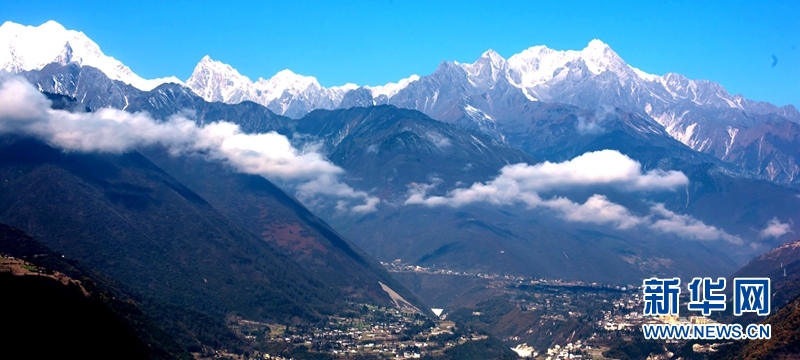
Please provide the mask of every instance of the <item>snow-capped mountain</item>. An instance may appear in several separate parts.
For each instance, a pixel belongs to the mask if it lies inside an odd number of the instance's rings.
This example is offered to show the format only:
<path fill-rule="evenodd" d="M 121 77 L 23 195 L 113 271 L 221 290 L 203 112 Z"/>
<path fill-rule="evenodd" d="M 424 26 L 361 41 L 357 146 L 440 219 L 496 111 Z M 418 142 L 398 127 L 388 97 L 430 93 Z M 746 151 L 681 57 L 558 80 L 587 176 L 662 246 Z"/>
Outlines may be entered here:
<path fill-rule="evenodd" d="M 679 102 L 688 101 L 700 106 L 724 109 L 740 109 L 756 114 L 777 114 L 800 122 L 800 113 L 791 106 L 780 108 L 767 103 L 747 100 L 740 95 L 730 95 L 719 84 L 702 80 L 691 80 L 673 72 L 662 76 L 650 74 L 629 65 L 606 44 L 599 40 L 593 40 L 582 50 L 559 51 L 543 46 L 534 46 L 505 59 L 493 50 L 489 50 L 473 63 L 450 62 L 466 72 L 464 92 L 481 93 L 494 89 L 500 82 L 515 88 L 531 101 L 562 102 L 584 107 L 593 107 L 604 104 L 648 113 L 653 119 L 667 121 L 662 117 Z M 345 93 L 359 87 L 353 84 L 325 88 L 314 77 L 298 75 L 286 69 L 267 80 L 260 78 L 254 82 L 239 73 L 229 65 L 204 57 L 198 64 L 187 83 L 190 88 L 206 100 L 233 103 L 249 100 L 265 105 L 277 113 L 297 117 L 316 108 L 329 109 L 339 107 Z M 417 74 L 382 86 L 363 86 L 371 92 L 375 104 L 389 103 L 396 104 L 403 102 L 392 99 L 421 79 Z M 415 108 L 432 115 L 427 107 L 436 102 L 432 99 L 426 102 L 420 98 Z M 674 129 L 675 137 L 680 137 Z M 486 109 L 477 109 L 486 113 Z"/>
<path fill-rule="evenodd" d="M 376 86 L 363 86 L 370 91 L 372 96 L 375 99 L 379 99 L 383 96 L 385 96 L 387 100 L 392 97 L 398 92 L 403 89 L 407 87 L 409 84 L 419 80 L 420 78 L 418 75 L 414 74 L 406 78 L 402 79 L 395 83 L 390 82 L 384 85 Z M 379 102 L 378 100 L 375 102 Z"/>
<path fill-rule="evenodd" d="M 186 85 L 207 101 L 216 101 L 228 103 L 237 103 L 245 101 L 252 101 L 266 106 L 271 110 L 279 114 L 294 117 L 300 117 L 315 109 L 332 109 L 338 107 L 346 93 L 359 87 L 353 84 L 327 88 L 320 85 L 316 78 L 296 74 L 290 70 L 282 70 L 269 79 L 260 78 L 254 82 L 229 65 L 212 59 L 206 55 L 196 66 Z"/>
<path fill-rule="evenodd" d="M 523 110 L 527 102 L 563 103 L 591 109 L 617 108 L 646 116 L 661 125 L 669 135 L 695 150 L 708 153 L 777 182 L 790 183 L 800 181 L 800 155 L 793 149 L 800 148 L 800 137 L 793 135 L 800 133 L 800 113 L 792 106 L 778 107 L 768 103 L 748 100 L 740 95 L 730 95 L 720 84 L 709 81 L 689 79 L 679 74 L 669 73 L 662 76 L 650 74 L 629 65 L 601 40 L 593 40 L 581 51 L 560 51 L 541 46 L 534 46 L 506 59 L 490 49 L 473 63 L 443 62 L 432 75 L 423 77 L 399 91 L 389 99 L 388 104 L 419 110 L 437 119 L 494 133 L 500 137 L 507 135 L 497 132 L 496 121 L 517 121 L 526 116 Z"/>
<path fill-rule="evenodd" d="M 134 73 L 126 66 L 118 60 L 104 54 L 100 49 L 98 45 L 81 32 L 67 29 L 55 21 L 49 21 L 39 26 L 26 26 L 7 21 L 0 26 L 0 70 L 4 70 L 14 73 L 21 71 L 39 70 L 51 63 L 58 63 L 64 65 L 73 62 L 86 66 L 91 66 L 99 69 L 110 78 L 133 86 L 142 90 L 150 90 L 164 83 L 182 83 L 178 78 L 170 77 L 155 79 L 144 79 Z"/>
<path fill-rule="evenodd" d="M 729 94 L 720 84 L 704 80 L 692 80 L 674 72 L 661 76 L 647 73 L 628 64 L 606 44 L 599 40 L 591 40 L 583 50 L 556 50 L 543 46 L 534 46 L 506 59 L 489 49 L 473 63 L 443 62 L 434 73 L 421 77 L 416 75 L 381 86 L 358 86 L 354 84 L 324 88 L 315 78 L 284 70 L 267 79 L 262 78 L 252 81 L 231 66 L 205 56 L 198 64 L 185 85 L 205 100 L 235 104 L 244 101 L 252 101 L 263 105 L 277 114 L 300 118 L 312 110 L 385 104 L 419 110 L 436 119 L 478 129 L 502 139 L 506 135 L 498 130 L 497 122 L 518 121 L 531 114 L 525 110 L 531 103 L 563 103 L 589 109 L 617 109 L 642 115 L 653 123 L 636 125 L 648 132 L 659 125 L 671 136 L 695 150 L 708 153 L 777 182 L 800 183 L 800 139 L 800 126 L 800 112 L 791 105 L 781 107 Z M 182 83 L 174 77 L 149 80 L 141 78 L 116 59 L 103 54 L 98 46 L 81 32 L 67 30 L 53 20 L 36 27 L 6 22 L 0 28 L 0 64 L 6 71 L 17 72 L 39 70 L 51 63 L 65 64 L 70 63 L 97 68 L 108 77 L 148 91 L 165 82 Z"/>
<path fill-rule="evenodd" d="M 472 64 L 452 62 L 466 71 L 469 84 L 478 92 L 489 90 L 502 81 L 519 89 L 530 99 L 548 102 L 563 102 L 586 107 L 592 107 L 602 104 L 618 106 L 647 112 L 655 118 L 679 102 L 688 101 L 696 105 L 724 109 L 736 109 L 758 114 L 774 113 L 792 119 L 800 120 L 800 114 L 793 106 L 779 107 L 767 103 L 748 100 L 739 95 L 731 95 L 718 83 L 702 80 L 691 80 L 679 74 L 671 73 L 661 76 L 650 74 L 629 65 L 604 42 L 594 39 L 582 50 L 559 51 L 542 46 L 534 46 L 512 56 L 507 60 L 492 50 L 486 52 Z M 609 94 L 596 94 L 602 90 Z"/>
<path fill-rule="evenodd" d="M 301 117 L 315 109 L 335 109 L 342 105 L 346 94 L 352 90 L 356 90 L 360 86 L 350 83 L 340 86 L 324 87 L 313 77 L 296 74 L 288 69 L 280 71 L 269 79 L 260 78 L 253 82 L 229 65 L 205 56 L 196 66 L 186 85 L 207 101 L 216 101 L 233 104 L 245 101 L 252 101 L 266 106 L 271 110 L 279 114 L 295 118 Z M 364 106 L 383 104 L 409 84 L 420 79 L 416 74 L 395 83 L 389 83 L 379 86 L 363 86 L 370 92 L 372 100 L 367 103 L 360 101 L 355 103 Z"/>
<path fill-rule="evenodd" d="M 234 68 L 206 57 L 198 64 L 187 85 L 205 100 L 233 103 L 249 100 L 262 104 L 278 114 L 299 118 L 312 110 L 387 104 L 421 111 L 434 118 L 487 132 L 501 138 L 506 136 L 498 130 L 497 121 L 516 121 L 527 114 L 522 109 L 531 101 L 564 103 L 584 108 L 599 109 L 611 107 L 640 114 L 652 120 L 654 124 L 639 124 L 646 131 L 660 125 L 671 136 L 695 150 L 708 153 L 778 182 L 795 182 L 800 180 L 800 168 L 794 150 L 782 143 L 794 144 L 795 139 L 786 139 L 787 134 L 800 133 L 800 113 L 792 106 L 778 107 L 768 103 L 748 100 L 739 95 L 731 95 L 719 84 L 703 80 L 691 80 L 679 74 L 669 73 L 662 76 L 650 74 L 627 64 L 610 46 L 599 40 L 591 40 L 584 49 L 561 51 L 542 46 L 534 46 L 506 59 L 493 50 L 486 51 L 474 63 L 443 62 L 433 74 L 421 77 L 417 75 L 381 86 L 357 86 L 350 83 L 344 86 L 325 88 L 314 77 L 302 76 L 285 69 L 268 80 L 260 78 L 254 82 L 238 73 Z M 782 127 L 790 129 L 773 141 L 770 130 Z M 768 118 L 772 123 L 791 120 L 785 125 L 760 126 Z M 758 142 L 760 150 L 751 155 L 754 141 Z"/>

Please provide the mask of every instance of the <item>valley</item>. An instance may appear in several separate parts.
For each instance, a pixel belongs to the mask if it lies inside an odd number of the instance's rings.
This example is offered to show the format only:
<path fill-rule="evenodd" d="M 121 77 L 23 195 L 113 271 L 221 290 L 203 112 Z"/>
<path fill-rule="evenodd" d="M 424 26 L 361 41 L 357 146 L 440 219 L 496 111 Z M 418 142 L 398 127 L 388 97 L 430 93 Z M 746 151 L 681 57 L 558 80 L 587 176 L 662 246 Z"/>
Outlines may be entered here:
<path fill-rule="evenodd" d="M 3 317 L 15 331 L 0 351 L 23 359 L 36 350 L 22 341 L 34 334 L 46 357 L 161 359 L 384 359 L 415 358 L 433 360 L 527 359 L 786 359 L 797 357 L 800 274 L 800 114 L 793 104 L 777 105 L 728 92 L 721 84 L 676 73 L 652 74 L 628 64 L 609 44 L 595 38 L 578 50 L 559 50 L 538 44 L 506 57 L 487 49 L 473 63 L 443 59 L 425 75 L 414 75 L 383 85 L 323 86 L 318 79 L 286 69 L 257 81 L 211 55 L 202 55 L 185 81 L 173 76 L 147 79 L 101 49 L 88 35 L 51 20 L 35 27 L 7 21 L 0 26 L 0 283 Z M 703 317 L 687 307 L 692 279 L 769 278 L 769 314 L 733 313 L 735 293 L 727 288 L 721 310 Z M 773 337 L 762 340 L 647 340 L 642 329 L 650 325 L 750 325 L 772 325 Z M 645 316 L 654 289 L 642 280 L 680 278 L 679 313 Z"/>

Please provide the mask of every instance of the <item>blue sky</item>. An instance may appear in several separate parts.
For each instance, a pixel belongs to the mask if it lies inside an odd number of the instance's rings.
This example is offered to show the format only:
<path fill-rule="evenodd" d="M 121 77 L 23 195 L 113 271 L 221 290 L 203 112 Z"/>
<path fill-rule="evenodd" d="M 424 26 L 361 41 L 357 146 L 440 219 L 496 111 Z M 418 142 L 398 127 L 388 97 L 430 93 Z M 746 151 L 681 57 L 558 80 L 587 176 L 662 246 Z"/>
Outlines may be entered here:
<path fill-rule="evenodd" d="M 800 1 L 761 2 L 711 1 L 599 1 L 595 2 L 485 1 L 301 1 L 131 1 L 121 4 L 105 1 L 4 1 L 0 22 L 7 20 L 34 26 L 53 19 L 70 29 L 81 30 L 100 45 L 104 52 L 122 61 L 140 75 L 147 78 L 175 75 L 185 80 L 204 54 L 229 64 L 252 79 L 270 76 L 286 67 L 300 74 L 315 76 L 325 87 L 351 82 L 361 85 L 378 85 L 414 74 L 429 75 L 443 59 L 472 63 L 484 50 L 492 48 L 506 58 L 528 47 L 542 44 L 558 50 L 581 49 L 594 37 L 608 43 L 629 64 L 651 73 L 679 72 L 691 78 L 718 81 L 731 93 L 741 93 L 750 99 L 800 106 Z M 772 68 L 772 54 L 779 60 Z"/>

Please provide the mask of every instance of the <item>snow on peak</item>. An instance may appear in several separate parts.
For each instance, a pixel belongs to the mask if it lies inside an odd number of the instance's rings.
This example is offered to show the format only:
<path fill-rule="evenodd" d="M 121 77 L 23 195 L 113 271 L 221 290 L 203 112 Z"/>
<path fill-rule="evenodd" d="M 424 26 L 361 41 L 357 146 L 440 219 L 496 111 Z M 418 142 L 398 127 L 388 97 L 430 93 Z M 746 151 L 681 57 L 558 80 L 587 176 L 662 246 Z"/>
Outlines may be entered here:
<path fill-rule="evenodd" d="M 186 85 L 198 95 L 208 101 L 226 101 L 232 98 L 237 98 L 241 101 L 245 100 L 246 91 L 242 94 L 242 90 L 250 86 L 252 83 L 248 77 L 242 75 L 235 69 L 229 65 L 213 59 L 207 54 L 198 63 L 189 79 L 186 81 Z"/>
<path fill-rule="evenodd" d="M 390 98 L 406 87 L 410 84 L 419 80 L 420 78 L 418 75 L 414 74 L 406 78 L 402 79 L 395 83 L 390 82 L 384 85 L 380 86 L 365 86 L 365 88 L 369 89 L 372 93 L 373 98 L 376 98 L 381 95 L 384 95 Z"/>
<path fill-rule="evenodd" d="M 249 80 L 246 76 L 241 75 L 238 71 L 229 65 L 225 63 L 212 59 L 209 55 L 205 55 L 201 60 L 196 66 L 191 77 L 187 82 L 191 81 L 194 77 L 200 73 L 205 71 L 223 74 L 227 76 L 232 76 L 238 78 L 243 78 Z"/>
<path fill-rule="evenodd" d="M 512 56 L 508 59 L 508 64 L 509 68 L 513 74 L 510 77 L 515 85 L 524 88 L 531 88 L 544 83 L 553 78 L 557 69 L 565 67 L 568 63 L 577 59 L 580 57 L 580 52 L 574 51 L 556 51 L 541 45 L 531 47 L 520 52 Z"/>
<path fill-rule="evenodd" d="M 254 82 L 229 65 L 212 59 L 207 55 L 200 60 L 186 84 L 192 90 L 207 101 L 216 101 L 228 103 L 238 103 L 244 101 L 252 101 L 267 106 L 274 103 L 271 109 L 281 114 L 285 114 L 291 111 L 292 103 L 296 101 L 307 102 L 306 106 L 326 108 L 331 108 L 338 106 L 347 91 L 357 89 L 358 85 L 350 83 L 344 85 L 327 88 L 321 86 L 316 77 L 300 75 L 288 69 L 280 70 L 269 79 L 259 78 Z M 301 107 L 306 105 L 297 105 Z"/>
<path fill-rule="evenodd" d="M 606 71 L 611 71 L 622 77 L 627 77 L 631 70 L 625 63 L 607 44 L 600 40 L 595 39 L 590 41 L 584 49 L 578 51 L 574 50 L 554 50 L 542 45 L 531 47 L 507 59 L 512 75 L 509 77 L 514 85 L 524 88 L 532 88 L 538 85 L 543 84 L 556 76 L 560 70 L 578 62 L 582 62 L 593 75 L 598 75 Z"/>
<path fill-rule="evenodd" d="M 270 85 L 270 89 L 277 89 L 288 90 L 292 95 L 296 95 L 304 91 L 309 88 L 317 89 L 321 89 L 322 87 L 315 77 L 299 75 L 288 69 L 285 69 L 280 71 L 267 81 Z"/>
<path fill-rule="evenodd" d="M 494 50 L 490 49 L 482 54 L 480 58 L 471 64 L 455 63 L 467 72 L 468 80 L 473 86 L 491 87 L 495 85 L 500 77 L 504 75 L 507 65 L 507 61 Z"/>
<path fill-rule="evenodd" d="M 39 28 L 50 29 L 52 30 L 50 31 L 66 31 L 66 29 L 59 23 L 53 20 L 49 20 L 39 26 L 41 27 Z M 13 23 L 9 21 L 6 22 L 14 24 Z"/>
<path fill-rule="evenodd" d="M 105 55 L 96 44 L 82 32 L 66 29 L 56 21 L 50 20 L 38 26 L 27 26 L 7 21 L 0 26 L 0 68 L 12 72 L 39 70 L 51 63 L 55 62 L 64 65 L 70 62 L 75 62 L 82 66 L 90 66 L 98 69 L 111 79 L 120 81 L 133 86 L 142 90 L 150 90 L 164 83 L 182 83 L 177 78 L 171 77 L 156 79 L 144 79 L 135 74 L 125 65 L 112 57 Z"/>
<path fill-rule="evenodd" d="M 492 49 L 488 49 L 488 50 L 484 52 L 481 56 L 481 58 L 485 58 L 490 60 L 493 63 L 497 63 L 497 64 L 501 63 L 505 61 L 505 59 L 495 51 Z"/>
<path fill-rule="evenodd" d="M 593 39 L 588 43 L 587 47 L 582 50 L 582 52 L 586 53 L 590 53 L 594 52 L 595 53 L 599 52 L 600 53 L 604 53 L 612 49 L 606 43 L 601 40 L 597 39 Z"/>
<path fill-rule="evenodd" d="M 503 71 L 507 63 L 506 59 L 493 50 L 489 49 L 482 54 L 480 59 L 475 63 L 483 63 L 489 65 L 491 69 L 493 74 Z"/>
<path fill-rule="evenodd" d="M 360 87 L 356 84 L 352 83 L 347 83 L 341 86 L 335 86 L 328 88 L 335 91 L 337 91 L 346 92 L 352 90 L 358 89 Z"/>
<path fill-rule="evenodd" d="M 619 74 L 626 70 L 624 61 L 606 44 L 600 40 L 594 39 L 589 42 L 586 48 L 580 51 L 580 57 L 584 62 L 589 70 L 594 74 L 597 75 L 605 71 L 611 71 Z"/>
<path fill-rule="evenodd" d="M 644 80 L 652 82 L 658 81 L 662 78 L 660 76 L 648 73 L 645 72 L 637 68 L 630 66 L 631 70 L 640 78 Z"/>

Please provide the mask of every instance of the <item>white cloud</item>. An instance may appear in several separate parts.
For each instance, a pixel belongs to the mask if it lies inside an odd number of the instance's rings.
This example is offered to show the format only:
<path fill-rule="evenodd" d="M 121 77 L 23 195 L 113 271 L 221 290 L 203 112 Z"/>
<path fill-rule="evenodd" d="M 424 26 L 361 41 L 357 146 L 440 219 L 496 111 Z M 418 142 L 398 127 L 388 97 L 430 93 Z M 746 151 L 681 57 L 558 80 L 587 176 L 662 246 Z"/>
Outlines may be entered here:
<path fill-rule="evenodd" d="M 449 138 L 443 138 L 438 141 L 434 143 L 438 148 L 447 148 L 452 146 L 452 144 Z"/>
<path fill-rule="evenodd" d="M 610 225 L 620 229 L 629 229 L 646 222 L 645 218 L 639 217 L 631 214 L 629 210 L 623 206 L 609 201 L 608 198 L 602 195 L 595 194 L 589 198 L 582 204 L 578 204 L 565 198 L 557 198 L 550 200 L 544 201 L 542 205 L 551 209 L 556 210 L 561 213 L 562 218 L 569 221 Z"/>
<path fill-rule="evenodd" d="M 443 149 L 453 146 L 449 138 L 445 136 L 435 132 L 429 132 L 424 135 L 429 141 L 439 148 Z"/>
<path fill-rule="evenodd" d="M 505 166 L 501 171 L 499 178 L 509 179 L 518 183 L 523 190 L 530 191 L 541 191 L 575 186 L 598 185 L 611 185 L 627 191 L 650 191 L 673 190 L 678 187 L 688 184 L 688 178 L 681 172 L 671 170 L 667 171 L 656 169 L 643 173 L 640 164 L 636 161 L 614 150 L 602 150 L 583 154 L 571 160 L 559 163 L 545 162 L 533 165 L 523 163 Z"/>
<path fill-rule="evenodd" d="M 469 188 L 460 188 L 452 191 L 445 196 L 426 196 L 429 188 L 419 185 L 411 188 L 406 204 L 423 204 L 432 206 L 445 205 L 456 207 L 475 202 L 486 202 L 494 204 L 509 204 L 520 201 L 536 206 L 542 203 L 537 194 L 541 191 L 589 185 L 607 185 L 614 186 L 624 191 L 644 191 L 673 190 L 678 187 L 688 184 L 688 179 L 682 172 L 674 171 L 653 170 L 643 173 L 638 162 L 614 150 L 602 150 L 583 154 L 571 160 L 559 163 L 545 162 L 533 165 L 520 163 L 503 167 L 496 178 L 486 183 L 475 183 Z"/>
<path fill-rule="evenodd" d="M 604 132 L 606 130 L 596 121 L 588 121 L 584 116 L 579 116 L 576 125 L 576 130 L 581 134 L 599 134 Z"/>
<path fill-rule="evenodd" d="M 377 210 L 377 205 L 382 201 L 376 197 L 369 197 L 364 204 L 354 206 L 352 209 L 353 212 L 362 213 L 366 213 L 373 212 Z"/>
<path fill-rule="evenodd" d="M 777 219 L 778 218 L 774 218 L 769 221 L 767 225 L 764 229 L 760 231 L 760 236 L 762 239 L 770 237 L 774 238 L 778 238 L 786 234 L 791 232 L 790 224 L 784 223 Z"/>
<path fill-rule="evenodd" d="M 602 124 L 616 111 L 614 107 L 607 105 L 600 105 L 594 112 L 591 118 L 588 119 L 583 116 L 578 116 L 576 124 L 576 130 L 581 134 L 598 134 L 606 132 L 606 130 Z"/>
<path fill-rule="evenodd" d="M 367 213 L 377 210 L 377 206 L 381 201 L 376 197 L 369 196 L 366 192 L 354 189 L 338 180 L 334 175 L 326 174 L 322 174 L 312 180 L 297 186 L 297 196 L 303 200 L 308 200 L 312 199 L 318 195 L 324 195 L 338 198 L 359 199 L 363 199 L 364 204 L 353 206 L 350 210 L 357 213 Z M 338 201 L 336 209 L 340 210 L 350 204 L 346 201 Z"/>
<path fill-rule="evenodd" d="M 468 188 L 459 188 L 451 191 L 444 196 L 427 196 L 428 192 L 438 184 L 411 184 L 405 204 L 409 205 L 418 204 L 432 207 L 439 206 L 459 207 L 474 203 L 487 203 L 495 205 L 507 205 L 523 203 L 532 208 L 544 208 L 552 210 L 560 217 L 567 221 L 608 225 L 620 229 L 629 229 L 640 226 L 694 240 L 722 240 L 741 245 L 741 239 L 687 215 L 677 214 L 665 208 L 663 204 L 653 205 L 647 215 L 635 215 L 623 206 L 612 202 L 605 195 L 595 194 L 581 204 L 563 197 L 542 199 L 538 192 L 579 186 L 602 185 L 614 186 L 623 191 L 669 191 L 688 184 L 688 179 L 682 172 L 654 170 L 643 173 L 639 163 L 616 151 L 605 150 L 587 153 L 562 163 L 518 164 L 505 166 L 496 178 L 485 183 L 475 183 Z"/>
<path fill-rule="evenodd" d="M 688 215 L 677 214 L 665 208 L 664 204 L 657 204 L 651 207 L 652 214 L 662 217 L 647 225 L 651 228 L 666 233 L 672 233 L 684 238 L 696 240 L 723 240 L 735 244 L 742 244 L 743 240 L 740 237 L 729 234 L 723 230 L 706 224 Z"/>
<path fill-rule="evenodd" d="M 199 126 L 192 120 L 180 115 L 176 115 L 163 122 L 156 121 L 148 113 L 133 113 L 107 108 L 90 113 L 76 113 L 51 109 L 49 100 L 23 79 L 6 76 L 0 80 L 0 134 L 13 133 L 36 137 L 52 146 L 68 151 L 121 153 L 142 146 L 163 145 L 174 155 L 188 153 L 202 154 L 211 160 L 223 162 L 240 172 L 261 175 L 268 178 L 301 183 L 297 187 L 298 193 L 303 196 L 325 195 L 364 202 L 351 209 L 356 212 L 374 211 L 380 201 L 362 191 L 358 191 L 339 181 L 337 177 L 345 171 L 327 160 L 312 147 L 308 147 L 301 151 L 292 146 L 287 138 L 274 132 L 258 134 L 244 134 L 236 124 L 222 121 Z"/>

